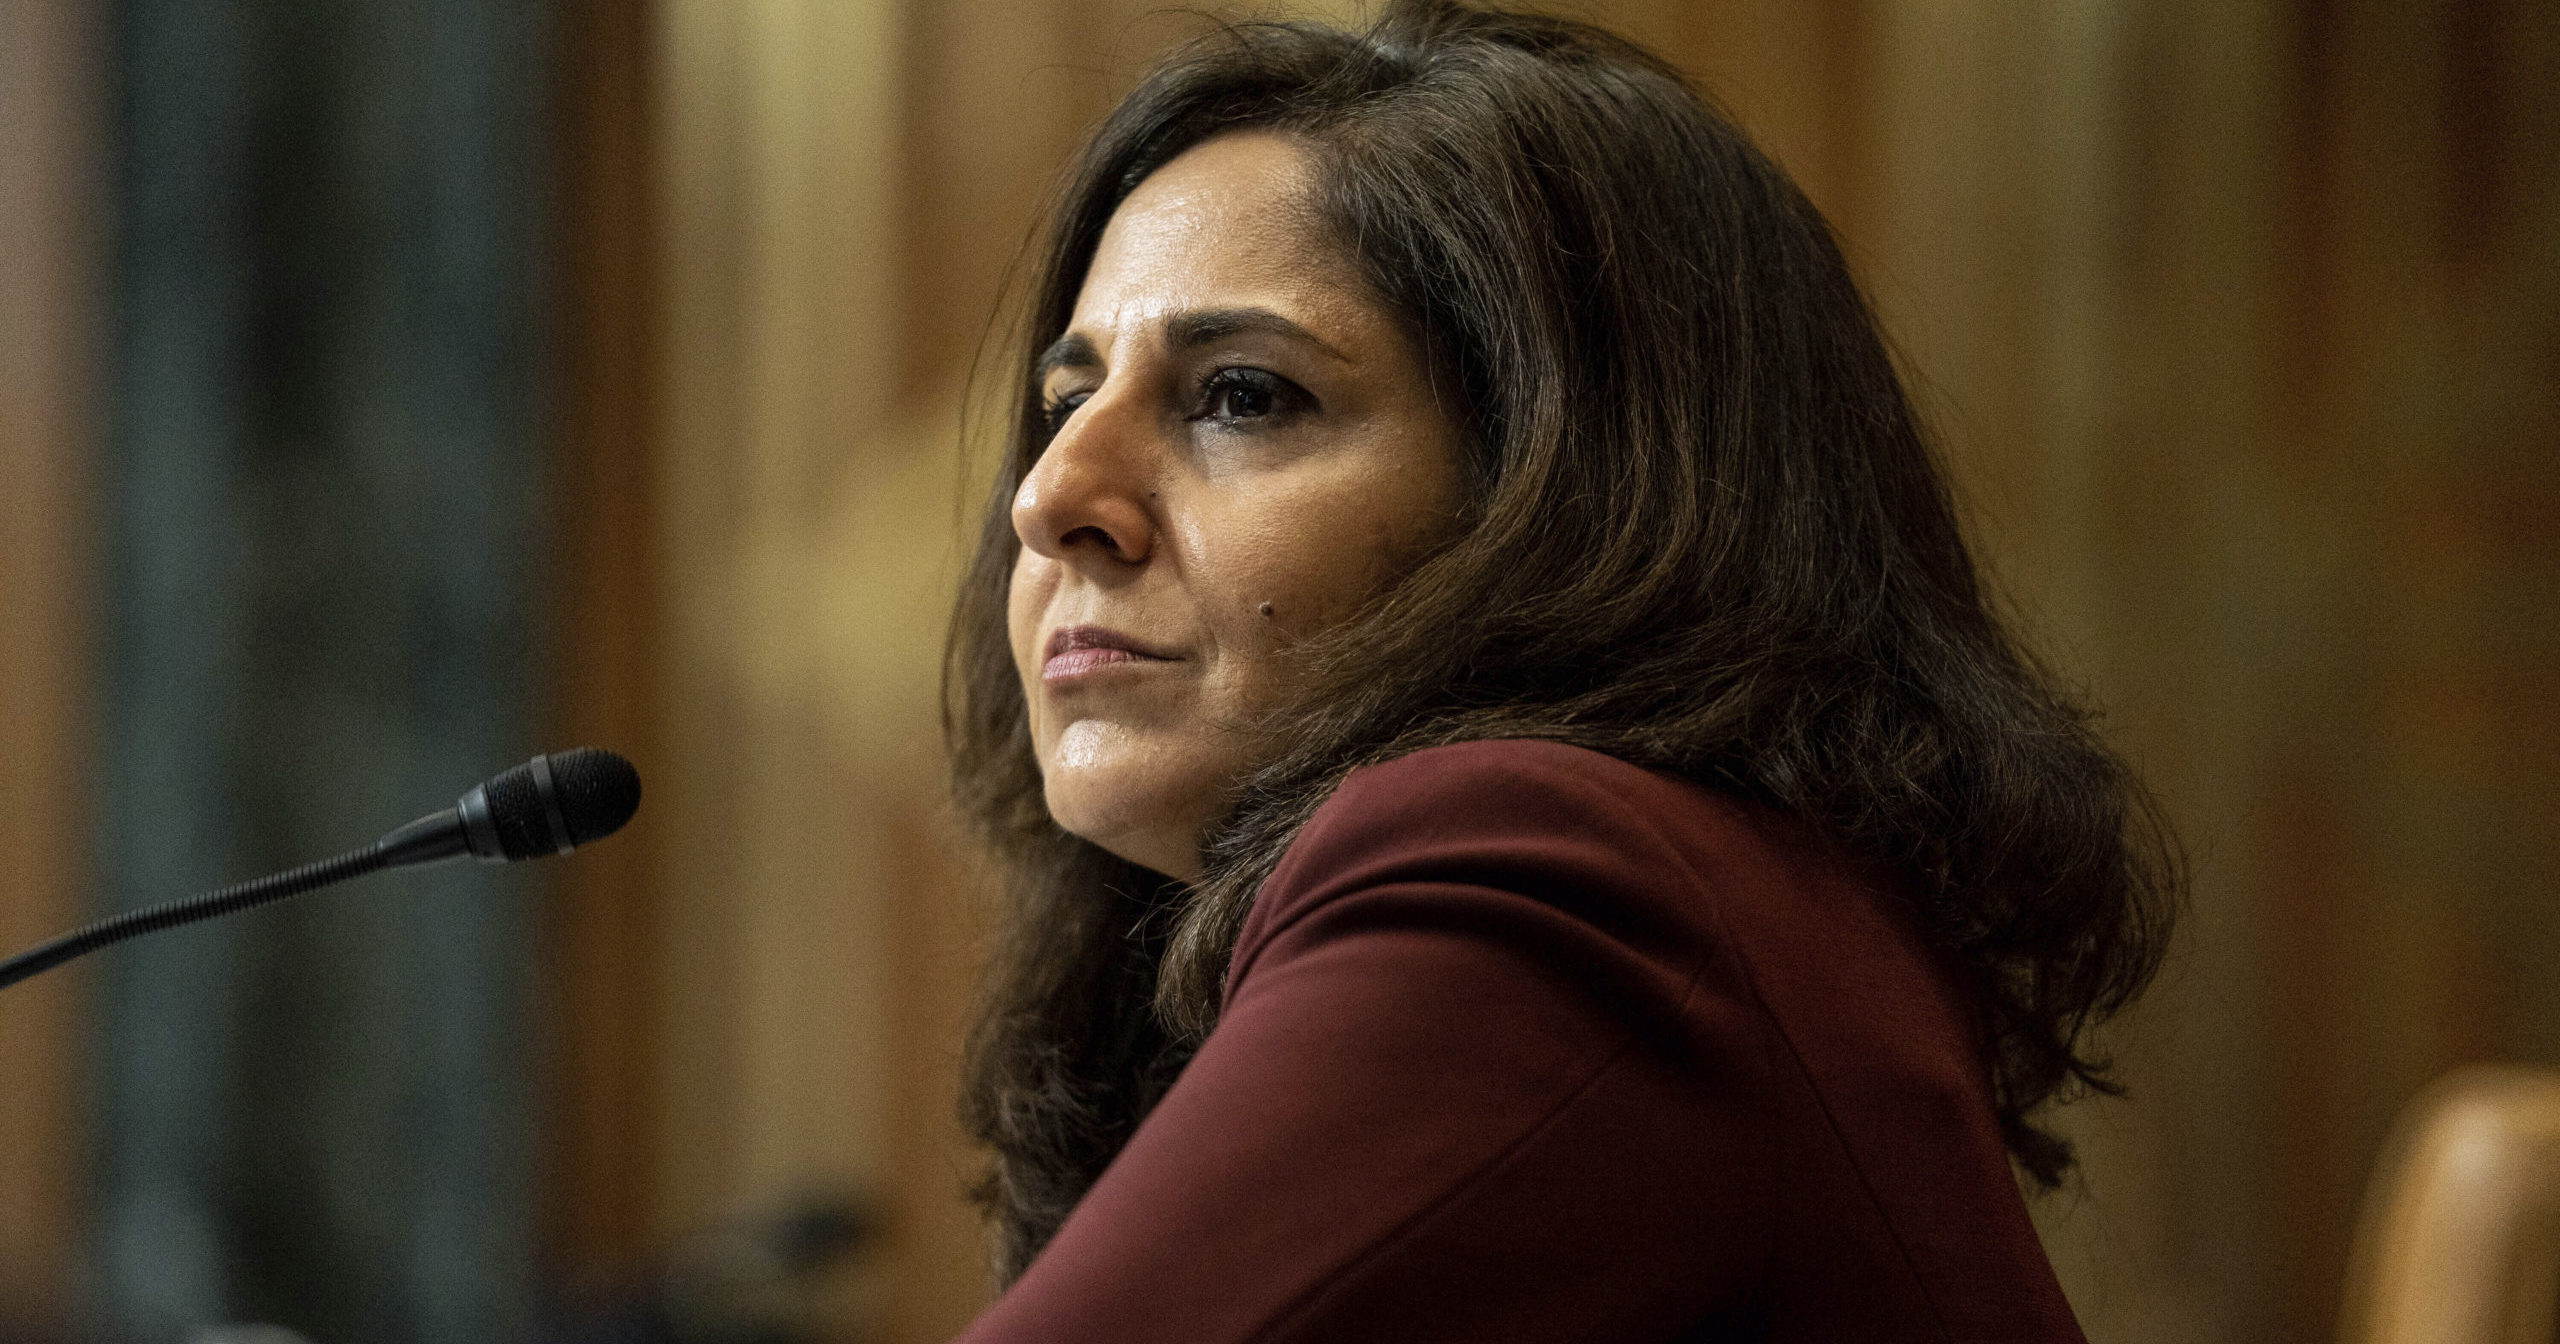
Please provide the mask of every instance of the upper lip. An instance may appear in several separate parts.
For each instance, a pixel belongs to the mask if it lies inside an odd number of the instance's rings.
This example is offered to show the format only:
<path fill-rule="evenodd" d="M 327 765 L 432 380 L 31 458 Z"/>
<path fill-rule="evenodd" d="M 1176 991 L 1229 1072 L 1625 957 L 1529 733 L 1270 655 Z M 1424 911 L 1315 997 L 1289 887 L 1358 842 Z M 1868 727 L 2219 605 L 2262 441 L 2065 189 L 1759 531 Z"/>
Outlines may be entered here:
<path fill-rule="evenodd" d="M 1053 632 L 1048 642 L 1045 657 L 1053 659 L 1068 652 L 1085 649 L 1112 649 L 1125 651 L 1143 657 L 1159 659 L 1172 659 L 1173 655 L 1149 646 L 1125 634 L 1105 627 L 1093 625 L 1060 627 Z"/>

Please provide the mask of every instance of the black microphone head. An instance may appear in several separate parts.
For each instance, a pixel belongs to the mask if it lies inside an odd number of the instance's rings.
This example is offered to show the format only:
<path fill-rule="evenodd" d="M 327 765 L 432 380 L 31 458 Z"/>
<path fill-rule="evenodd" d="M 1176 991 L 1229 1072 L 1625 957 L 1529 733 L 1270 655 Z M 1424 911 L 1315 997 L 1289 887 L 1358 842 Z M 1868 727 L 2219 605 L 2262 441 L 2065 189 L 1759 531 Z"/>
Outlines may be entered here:
<path fill-rule="evenodd" d="M 615 833 L 634 816 L 641 800 L 641 783 L 635 767 L 622 755 L 600 748 L 580 748 L 550 755 L 550 770 L 558 788 L 562 810 L 572 844 L 583 846 Z"/>
<path fill-rule="evenodd" d="M 485 797 L 486 823 L 500 853 L 486 854 L 482 843 L 471 847 L 484 857 L 517 860 L 563 852 L 611 835 L 630 820 L 640 801 L 640 780 L 631 762 L 615 753 L 593 747 L 540 756 L 491 778 L 476 792 Z M 467 797 L 463 805 L 467 826 L 472 820 L 473 800 Z"/>

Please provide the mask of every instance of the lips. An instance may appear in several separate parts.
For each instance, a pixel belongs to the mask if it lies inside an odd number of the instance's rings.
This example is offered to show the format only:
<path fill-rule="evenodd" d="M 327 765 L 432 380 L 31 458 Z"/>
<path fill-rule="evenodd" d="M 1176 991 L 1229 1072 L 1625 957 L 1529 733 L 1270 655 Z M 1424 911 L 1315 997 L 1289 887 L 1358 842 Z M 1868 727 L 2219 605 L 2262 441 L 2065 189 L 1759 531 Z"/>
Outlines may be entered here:
<path fill-rule="evenodd" d="M 1048 642 L 1041 680 L 1052 683 L 1075 678 L 1118 665 L 1173 661 L 1173 656 L 1154 649 L 1123 633 L 1104 627 L 1087 625 L 1060 628 L 1053 633 Z"/>

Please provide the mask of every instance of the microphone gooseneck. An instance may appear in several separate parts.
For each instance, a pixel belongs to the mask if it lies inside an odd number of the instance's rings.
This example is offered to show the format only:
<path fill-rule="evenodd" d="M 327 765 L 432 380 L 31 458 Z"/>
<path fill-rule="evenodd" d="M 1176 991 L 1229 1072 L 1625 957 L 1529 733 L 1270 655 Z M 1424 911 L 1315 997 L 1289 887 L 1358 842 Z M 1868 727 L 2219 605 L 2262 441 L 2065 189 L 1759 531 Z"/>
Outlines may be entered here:
<path fill-rule="evenodd" d="M 0 989 L 100 948 L 166 928 L 207 919 L 283 899 L 382 869 L 386 865 L 378 850 L 363 850 L 213 891 L 191 899 L 128 912 L 92 924 L 0 964 Z"/>
<path fill-rule="evenodd" d="M 458 804 L 388 832 L 370 847 L 284 872 L 222 888 L 193 898 L 111 916 L 0 963 L 0 989 L 88 953 L 137 936 L 274 902 L 388 868 L 428 864 L 469 854 L 494 863 L 568 852 L 618 831 L 637 810 L 641 790 L 636 769 L 622 756 L 600 749 L 582 749 L 538 756 L 473 788 Z"/>

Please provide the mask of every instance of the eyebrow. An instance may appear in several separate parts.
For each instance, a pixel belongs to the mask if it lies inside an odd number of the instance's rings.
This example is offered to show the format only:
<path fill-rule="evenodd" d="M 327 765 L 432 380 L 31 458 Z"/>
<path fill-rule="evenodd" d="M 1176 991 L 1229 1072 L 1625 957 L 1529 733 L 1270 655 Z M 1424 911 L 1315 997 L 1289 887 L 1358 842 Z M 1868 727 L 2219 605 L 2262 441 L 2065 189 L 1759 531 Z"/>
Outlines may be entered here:
<path fill-rule="evenodd" d="M 1341 352 L 1300 325 L 1268 309 L 1250 307 L 1185 311 L 1166 317 L 1164 327 L 1168 344 L 1176 349 L 1187 349 L 1244 333 L 1264 333 L 1308 344 L 1338 361 L 1350 362 Z"/>
<path fill-rule="evenodd" d="M 1061 368 L 1086 368 L 1099 366 L 1101 362 L 1098 352 L 1090 341 L 1081 334 L 1067 333 L 1051 343 L 1035 361 L 1032 372 L 1033 384 L 1044 383 L 1049 374 Z"/>
<path fill-rule="evenodd" d="M 1351 362 L 1340 351 L 1299 324 L 1268 309 L 1252 307 L 1181 311 L 1167 316 L 1162 323 L 1168 346 L 1181 351 L 1246 333 L 1265 333 L 1306 344 L 1340 362 Z M 1033 382 L 1041 382 L 1059 368 L 1090 368 L 1102 365 L 1098 350 L 1087 337 L 1071 331 L 1050 344 L 1033 364 Z"/>

